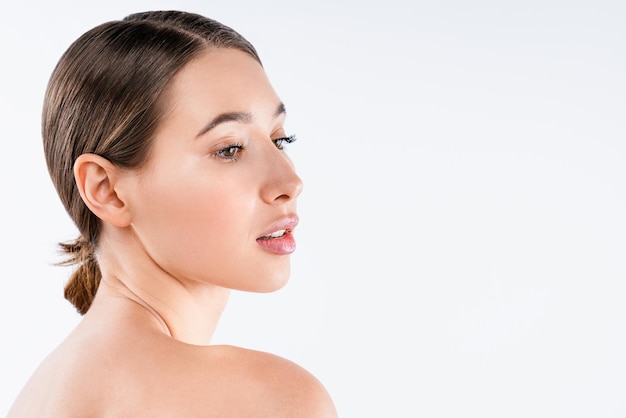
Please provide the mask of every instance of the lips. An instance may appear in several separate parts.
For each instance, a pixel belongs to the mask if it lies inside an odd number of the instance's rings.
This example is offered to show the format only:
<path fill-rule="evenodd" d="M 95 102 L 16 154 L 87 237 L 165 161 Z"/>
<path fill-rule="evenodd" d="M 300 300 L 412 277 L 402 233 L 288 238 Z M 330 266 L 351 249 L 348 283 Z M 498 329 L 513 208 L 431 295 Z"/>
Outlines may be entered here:
<path fill-rule="evenodd" d="M 295 251 L 296 245 L 295 240 L 292 234 L 293 229 L 297 226 L 299 220 L 297 216 L 293 215 L 281 219 L 274 223 L 263 232 L 263 234 L 256 240 L 261 248 L 271 253 L 279 255 L 285 255 L 293 253 Z"/>

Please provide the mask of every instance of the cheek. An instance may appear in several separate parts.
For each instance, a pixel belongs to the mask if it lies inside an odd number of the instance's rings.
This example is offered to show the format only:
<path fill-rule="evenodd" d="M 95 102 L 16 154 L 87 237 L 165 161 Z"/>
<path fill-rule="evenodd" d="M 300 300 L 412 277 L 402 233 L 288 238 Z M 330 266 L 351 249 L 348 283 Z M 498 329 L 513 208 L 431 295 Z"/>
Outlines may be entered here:
<path fill-rule="evenodd" d="M 267 220 L 260 215 L 262 205 L 255 178 L 243 172 L 230 172 L 225 179 L 223 173 L 207 174 L 196 168 L 187 172 L 159 168 L 159 176 L 153 174 L 140 190 L 134 202 L 137 206 L 136 217 L 133 225 L 147 254 L 162 269 L 179 279 L 203 282 L 238 290 L 266 292 L 276 290 L 284 285 L 289 275 L 289 258 L 266 254 L 258 246 L 256 239 Z"/>
<path fill-rule="evenodd" d="M 142 240 L 154 259 L 173 268 L 196 265 L 206 271 L 208 265 L 214 265 L 236 253 L 245 252 L 251 240 L 251 213 L 254 202 L 251 194 L 237 188 L 233 178 L 228 182 L 213 178 L 205 179 L 195 176 L 187 176 L 178 174 L 155 179 L 145 190 L 141 199 L 141 217 L 137 218 L 136 227 L 142 236 Z"/>

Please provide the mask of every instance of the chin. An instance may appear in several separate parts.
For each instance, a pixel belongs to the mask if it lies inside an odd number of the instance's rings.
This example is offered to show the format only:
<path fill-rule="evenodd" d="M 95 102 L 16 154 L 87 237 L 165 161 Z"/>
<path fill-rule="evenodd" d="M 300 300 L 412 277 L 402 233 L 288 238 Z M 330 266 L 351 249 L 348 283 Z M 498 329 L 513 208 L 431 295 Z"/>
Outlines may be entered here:
<path fill-rule="evenodd" d="M 285 267 L 278 267 L 261 275 L 256 274 L 247 289 L 240 289 L 242 290 L 259 293 L 270 293 L 282 289 L 288 283 L 290 275 L 290 269 L 288 265 Z"/>
<path fill-rule="evenodd" d="M 261 293 L 269 293 L 277 291 L 285 287 L 289 280 L 288 275 L 283 278 L 275 278 L 269 281 L 264 281 L 262 285 L 257 288 L 256 292 Z"/>
<path fill-rule="evenodd" d="M 269 287 L 267 291 L 263 292 L 264 293 L 269 293 L 274 292 L 281 289 L 286 286 L 289 280 L 289 278 L 288 277 L 283 280 L 274 282 L 273 281 L 272 286 Z"/>

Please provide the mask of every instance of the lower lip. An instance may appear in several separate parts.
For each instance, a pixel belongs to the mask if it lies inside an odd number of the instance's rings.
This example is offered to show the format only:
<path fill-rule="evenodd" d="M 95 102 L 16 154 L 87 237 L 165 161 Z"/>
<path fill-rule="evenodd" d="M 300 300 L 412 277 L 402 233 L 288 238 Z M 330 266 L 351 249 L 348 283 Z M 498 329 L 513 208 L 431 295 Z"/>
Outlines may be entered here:
<path fill-rule="evenodd" d="M 286 255 L 290 254 L 294 252 L 296 247 L 295 239 L 291 233 L 287 233 L 281 237 L 277 238 L 265 239 L 257 239 L 257 243 L 265 250 L 271 253 L 279 255 Z"/>

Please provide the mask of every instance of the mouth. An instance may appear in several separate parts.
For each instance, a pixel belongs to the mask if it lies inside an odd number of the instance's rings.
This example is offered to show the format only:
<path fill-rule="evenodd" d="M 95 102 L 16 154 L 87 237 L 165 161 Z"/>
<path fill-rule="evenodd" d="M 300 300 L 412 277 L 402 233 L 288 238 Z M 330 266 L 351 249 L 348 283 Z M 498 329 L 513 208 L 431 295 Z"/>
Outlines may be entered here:
<path fill-rule="evenodd" d="M 298 224 L 299 220 L 297 215 L 291 215 L 280 219 L 269 226 L 262 234 L 257 240 L 268 240 L 280 238 L 291 234 Z"/>
<path fill-rule="evenodd" d="M 291 231 L 283 229 L 276 231 L 269 234 L 265 236 L 259 237 L 258 240 L 267 240 L 284 237 L 288 232 L 292 232 Z"/>
<path fill-rule="evenodd" d="M 283 255 L 290 254 L 295 250 L 295 240 L 292 233 L 298 223 L 298 217 L 294 215 L 283 218 L 272 225 L 258 238 L 256 240 L 260 247 L 269 252 L 275 254 Z"/>

